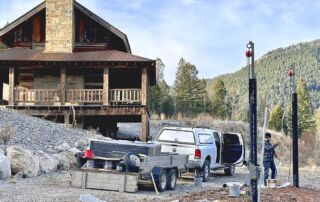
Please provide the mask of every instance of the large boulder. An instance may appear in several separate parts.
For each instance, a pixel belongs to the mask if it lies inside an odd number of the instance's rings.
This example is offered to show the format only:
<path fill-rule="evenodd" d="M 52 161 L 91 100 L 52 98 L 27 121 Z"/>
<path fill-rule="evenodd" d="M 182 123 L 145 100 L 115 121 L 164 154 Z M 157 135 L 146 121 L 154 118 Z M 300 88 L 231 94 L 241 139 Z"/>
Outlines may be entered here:
<path fill-rule="evenodd" d="M 80 152 L 81 151 L 75 148 L 72 148 L 67 151 L 64 151 L 59 153 L 53 154 L 54 157 L 58 159 L 59 163 L 58 164 L 58 170 L 70 170 L 70 168 L 75 168 L 76 166 L 76 153 Z"/>
<path fill-rule="evenodd" d="M 16 174 L 21 171 L 23 172 L 23 176 L 26 177 L 31 177 L 35 176 L 39 174 L 39 157 L 31 151 L 18 146 L 9 146 L 7 149 L 7 156 L 11 163 L 11 168 L 12 174 Z"/>
<path fill-rule="evenodd" d="M 39 163 L 39 168 L 41 173 L 46 173 L 55 172 L 57 169 L 59 162 L 59 161 L 55 156 L 45 153 L 42 151 L 38 151 L 37 155 L 39 156 L 40 164 Z"/>
<path fill-rule="evenodd" d="M 3 151 L 4 150 L 0 149 L 0 179 L 6 179 L 10 177 L 11 175 L 11 170 L 10 163 L 9 159 L 5 156 Z"/>

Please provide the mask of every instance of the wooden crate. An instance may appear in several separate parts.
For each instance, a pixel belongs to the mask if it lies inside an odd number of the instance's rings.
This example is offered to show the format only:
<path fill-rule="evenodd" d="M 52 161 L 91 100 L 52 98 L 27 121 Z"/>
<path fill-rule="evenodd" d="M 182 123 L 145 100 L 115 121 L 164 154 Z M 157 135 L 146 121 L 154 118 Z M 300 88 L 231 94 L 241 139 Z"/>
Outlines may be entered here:
<path fill-rule="evenodd" d="M 78 170 L 71 171 L 71 186 L 79 188 L 90 189 L 108 190 L 112 191 L 127 192 L 138 192 L 138 174 L 112 171 L 110 171 L 103 169 L 80 169 Z"/>

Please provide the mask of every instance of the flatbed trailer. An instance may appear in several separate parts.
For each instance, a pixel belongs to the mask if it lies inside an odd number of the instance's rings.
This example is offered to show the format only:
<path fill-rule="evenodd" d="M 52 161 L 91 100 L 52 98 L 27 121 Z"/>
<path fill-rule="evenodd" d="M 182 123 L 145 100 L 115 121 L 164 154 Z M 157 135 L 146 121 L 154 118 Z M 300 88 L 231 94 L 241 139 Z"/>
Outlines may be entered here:
<path fill-rule="evenodd" d="M 114 143 L 118 146 L 118 142 L 110 142 L 105 142 L 108 152 L 104 152 L 102 156 L 103 149 L 100 145 L 104 142 L 99 141 L 99 155 L 94 155 L 90 158 L 88 158 L 86 163 L 82 167 L 71 172 L 71 186 L 82 188 L 108 190 L 123 192 L 137 192 L 139 186 L 148 183 L 153 185 L 156 191 L 161 192 L 167 190 L 171 190 L 175 188 L 177 179 L 182 173 L 187 171 L 188 155 L 184 155 L 169 153 L 163 153 L 159 152 L 148 155 L 130 152 L 117 151 L 117 155 L 114 155 L 115 152 L 110 150 L 110 146 L 114 145 Z M 123 147 L 123 142 L 121 142 L 121 143 Z"/>

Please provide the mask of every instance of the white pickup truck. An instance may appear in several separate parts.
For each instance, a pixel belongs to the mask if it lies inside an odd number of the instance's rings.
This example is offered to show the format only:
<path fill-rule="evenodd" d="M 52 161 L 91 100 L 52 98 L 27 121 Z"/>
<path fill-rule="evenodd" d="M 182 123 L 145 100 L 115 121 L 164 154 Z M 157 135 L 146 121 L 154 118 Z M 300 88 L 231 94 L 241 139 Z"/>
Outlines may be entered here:
<path fill-rule="evenodd" d="M 170 152 L 189 155 L 189 159 L 187 165 L 189 170 L 195 170 L 202 175 L 204 182 L 208 181 L 210 170 L 224 169 L 225 174 L 231 176 L 234 174 L 236 165 L 242 165 L 244 160 L 245 150 L 243 140 L 241 135 L 236 133 L 223 133 L 217 130 L 201 128 L 181 127 L 163 127 L 155 139 L 155 141 L 161 143 L 161 152 Z"/>

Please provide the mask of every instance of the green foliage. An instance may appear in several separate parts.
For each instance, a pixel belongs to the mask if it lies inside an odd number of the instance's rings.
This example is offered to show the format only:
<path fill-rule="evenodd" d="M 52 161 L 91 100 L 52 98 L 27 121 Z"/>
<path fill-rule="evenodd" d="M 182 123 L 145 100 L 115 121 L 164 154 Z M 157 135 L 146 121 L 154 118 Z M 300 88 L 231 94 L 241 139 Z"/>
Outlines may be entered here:
<path fill-rule="evenodd" d="M 281 131 L 282 127 L 282 119 L 284 112 L 284 111 L 281 107 L 281 106 L 277 104 L 278 105 L 275 105 L 270 114 L 269 123 L 269 128 L 272 129 L 276 130 L 277 131 Z"/>
<path fill-rule="evenodd" d="M 229 115 L 228 117 L 229 112 L 230 106 L 229 106 L 232 101 L 230 99 L 228 103 L 227 96 L 227 91 L 225 87 L 224 83 L 221 79 L 217 79 L 215 80 L 214 80 L 209 89 L 210 89 L 211 98 L 212 104 L 212 110 L 213 114 L 222 118 L 230 117 Z"/>
<path fill-rule="evenodd" d="M 297 87 L 298 107 L 298 118 L 299 132 L 299 136 L 310 131 L 314 126 L 313 113 L 312 105 L 311 105 L 309 92 L 307 88 L 307 86 L 304 80 L 300 79 L 297 83 Z M 290 105 L 288 112 L 287 119 L 288 132 L 292 132 L 291 122 L 292 110 Z"/>
<path fill-rule="evenodd" d="M 198 72 L 195 66 L 181 58 L 178 65 L 178 69 L 176 75 L 174 86 L 176 106 L 176 112 L 180 112 L 186 115 L 191 115 L 202 112 L 205 112 L 207 103 L 207 97 L 206 84 L 205 80 L 202 80 L 197 77 Z"/>
<path fill-rule="evenodd" d="M 157 79 L 157 85 L 150 88 L 150 110 L 154 113 L 160 114 L 163 113 L 167 116 L 171 116 L 173 113 L 173 100 L 169 93 L 170 88 L 166 83 L 163 77 L 163 73 L 165 68 L 165 66 L 159 57 L 156 60 L 157 73 L 156 71 Z"/>

